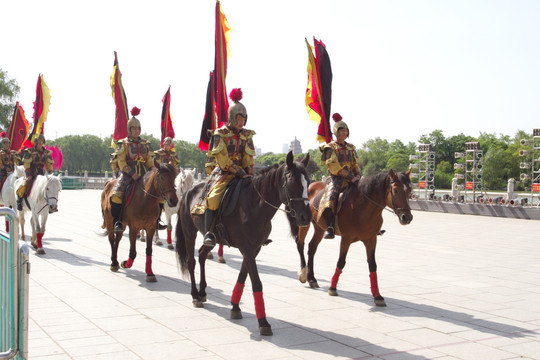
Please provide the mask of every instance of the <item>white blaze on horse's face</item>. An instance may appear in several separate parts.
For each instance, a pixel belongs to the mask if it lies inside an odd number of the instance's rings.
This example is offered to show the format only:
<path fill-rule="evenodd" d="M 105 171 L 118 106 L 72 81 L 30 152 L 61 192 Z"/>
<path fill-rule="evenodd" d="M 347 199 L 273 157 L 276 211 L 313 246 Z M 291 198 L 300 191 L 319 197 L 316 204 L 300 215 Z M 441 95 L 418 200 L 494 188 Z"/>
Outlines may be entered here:
<path fill-rule="evenodd" d="M 304 200 L 305 205 L 307 206 L 309 205 L 308 194 L 307 189 L 308 191 L 308 183 L 304 175 L 301 178 L 301 181 L 303 189 L 302 196 L 302 197 L 307 200 Z"/>

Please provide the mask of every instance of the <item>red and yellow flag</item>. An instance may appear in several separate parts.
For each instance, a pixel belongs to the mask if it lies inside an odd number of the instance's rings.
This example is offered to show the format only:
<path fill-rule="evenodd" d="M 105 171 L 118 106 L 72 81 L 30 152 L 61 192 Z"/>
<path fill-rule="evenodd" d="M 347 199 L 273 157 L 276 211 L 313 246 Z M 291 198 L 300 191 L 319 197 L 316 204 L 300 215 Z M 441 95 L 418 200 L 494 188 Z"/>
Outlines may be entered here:
<path fill-rule="evenodd" d="M 114 101 L 116 106 L 115 119 L 115 126 L 112 141 L 115 142 L 128 136 L 127 123 L 129 116 L 127 100 L 121 79 L 122 75 L 119 68 L 116 50 L 114 56 L 113 72 L 110 79 L 110 84 Z"/>
<path fill-rule="evenodd" d="M 227 65 L 227 61 L 230 56 L 229 41 L 231 28 L 221 8 L 219 0 L 217 0 L 215 10 L 215 56 L 214 71 L 210 73 L 210 78 L 207 89 L 207 97 L 203 122 L 199 144 L 199 148 L 203 151 L 208 150 L 209 141 L 208 130 L 213 130 L 221 126 L 228 121 L 228 112 L 229 104 L 227 96 L 226 83 Z"/>
<path fill-rule="evenodd" d="M 314 38 L 314 48 L 305 39 L 308 51 L 308 65 L 307 70 L 308 76 L 308 80 L 305 99 L 307 111 L 310 119 L 315 121 L 319 125 L 316 138 L 320 142 L 324 142 L 329 143 L 332 139 L 332 133 L 330 129 L 329 117 L 331 110 L 331 90 L 332 74 L 330 58 L 323 43 Z"/>
<path fill-rule="evenodd" d="M 27 138 L 29 130 L 29 124 L 25 116 L 24 111 L 17 101 L 15 108 L 13 116 L 9 127 L 7 136 L 10 140 L 11 144 L 11 150 L 19 151 L 23 146 L 24 143 Z"/>
<path fill-rule="evenodd" d="M 172 120 L 170 112 L 170 85 L 162 101 L 163 105 L 161 117 L 161 146 L 163 146 L 163 142 L 166 137 L 171 137 L 173 140 L 175 136 L 174 128 L 173 130 Z"/>
<path fill-rule="evenodd" d="M 36 89 L 36 99 L 34 103 L 33 124 L 32 130 L 24 144 L 25 147 L 32 147 L 35 143 L 40 134 L 44 133 L 44 124 L 47 119 L 47 117 L 49 110 L 51 96 L 50 95 L 50 91 L 48 87 L 44 81 L 43 76 L 39 74 Z"/>

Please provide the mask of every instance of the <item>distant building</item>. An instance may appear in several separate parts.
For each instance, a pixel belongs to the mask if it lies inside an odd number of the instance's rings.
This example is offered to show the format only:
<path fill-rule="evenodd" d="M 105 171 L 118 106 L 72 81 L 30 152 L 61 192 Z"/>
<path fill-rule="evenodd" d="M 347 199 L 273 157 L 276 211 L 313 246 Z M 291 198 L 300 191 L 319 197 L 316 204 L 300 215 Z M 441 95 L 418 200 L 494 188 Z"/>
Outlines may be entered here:
<path fill-rule="evenodd" d="M 295 136 L 295 139 L 290 143 L 288 151 L 292 151 L 294 155 L 300 154 L 302 153 L 302 149 L 300 141 L 297 140 Z"/>
<path fill-rule="evenodd" d="M 283 144 L 282 147 L 282 153 L 288 153 L 289 149 L 289 145 L 287 144 Z"/>
<path fill-rule="evenodd" d="M 257 157 L 258 156 L 262 154 L 262 152 L 261 148 L 255 147 L 255 152 Z"/>

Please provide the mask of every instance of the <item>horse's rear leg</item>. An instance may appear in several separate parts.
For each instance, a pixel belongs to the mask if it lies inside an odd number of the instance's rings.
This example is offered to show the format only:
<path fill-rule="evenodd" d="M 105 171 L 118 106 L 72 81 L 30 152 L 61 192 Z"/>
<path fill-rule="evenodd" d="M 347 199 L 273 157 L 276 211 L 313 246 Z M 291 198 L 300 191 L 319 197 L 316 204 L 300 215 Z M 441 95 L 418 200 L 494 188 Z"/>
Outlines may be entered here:
<path fill-rule="evenodd" d="M 114 233 L 114 232 L 111 226 L 111 228 L 107 230 L 108 234 L 109 241 L 111 248 L 111 261 L 110 270 L 116 273 L 119 269 L 119 263 L 117 258 L 118 250 L 119 243 L 122 236 L 122 234 L 120 233 Z"/>
<path fill-rule="evenodd" d="M 148 282 L 156 282 L 157 280 L 153 272 L 152 267 L 152 256 L 153 252 L 152 243 L 154 235 L 153 232 L 155 231 L 157 235 L 157 231 L 151 229 L 148 231 L 147 229 L 146 250 L 146 266 L 145 264 L 146 280 Z"/>
<path fill-rule="evenodd" d="M 307 266 L 308 268 L 308 272 L 307 276 L 309 285 L 312 288 L 319 288 L 318 282 L 315 277 L 314 266 L 314 260 L 317 249 L 319 245 L 322 240 L 324 234 L 324 230 L 316 224 L 314 224 L 314 233 L 310 241 L 308 249 L 308 262 Z"/>
<path fill-rule="evenodd" d="M 328 294 L 332 296 L 338 296 L 337 289 L 337 284 L 339 280 L 339 276 L 340 276 L 346 263 L 346 258 L 351 242 L 346 238 L 342 236 L 340 244 L 340 255 L 337 264 L 335 272 L 332 278 L 330 288 L 329 286 Z"/>
<path fill-rule="evenodd" d="M 212 249 L 206 246 L 202 246 L 199 250 L 200 277 L 199 292 L 198 290 L 199 299 L 200 301 L 205 302 L 207 301 L 207 297 L 206 290 L 207 285 L 205 271 L 205 263 L 207 259 L 208 254 L 210 251 Z"/>
<path fill-rule="evenodd" d="M 172 243 L 172 219 L 172 214 L 171 210 L 167 207 L 165 212 L 167 227 L 166 231 L 167 233 L 167 238 L 166 240 L 167 244 L 167 248 L 172 250 L 174 247 Z"/>
<path fill-rule="evenodd" d="M 302 226 L 304 227 L 299 227 L 298 231 L 298 235 L 296 236 L 295 241 L 297 246 L 297 250 L 300 256 L 301 268 L 298 273 L 298 277 L 301 283 L 305 283 L 307 281 L 308 267 L 307 269 L 304 253 L 305 238 L 309 230 L 309 226 Z"/>
<path fill-rule="evenodd" d="M 380 294 L 378 285 L 377 270 L 377 266 L 375 258 L 375 253 L 377 238 L 376 238 L 364 242 L 366 249 L 367 258 L 370 275 L 369 273 L 371 291 L 374 298 L 374 301 L 377 306 L 386 306 L 385 300 Z"/>

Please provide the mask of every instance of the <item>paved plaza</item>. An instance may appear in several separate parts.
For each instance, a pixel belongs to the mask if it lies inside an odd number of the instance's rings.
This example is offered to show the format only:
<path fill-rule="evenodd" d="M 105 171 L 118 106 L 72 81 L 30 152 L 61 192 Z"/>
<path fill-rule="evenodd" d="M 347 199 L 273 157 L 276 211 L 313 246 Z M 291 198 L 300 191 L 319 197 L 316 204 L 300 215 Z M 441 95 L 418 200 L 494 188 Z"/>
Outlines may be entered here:
<path fill-rule="evenodd" d="M 410 225 L 402 227 L 392 213 L 384 211 L 386 234 L 379 238 L 377 253 L 379 286 L 388 306 L 384 308 L 375 307 L 370 292 L 368 270 L 363 243 L 352 244 L 338 287 L 339 297 L 330 297 L 327 292 L 338 258 L 339 239 L 322 241 L 314 265 L 321 289 L 312 289 L 298 281 L 299 258 L 284 215 L 279 211 L 273 220 L 272 243 L 258 255 L 259 272 L 263 283 L 267 317 L 273 329 L 274 336 L 259 336 L 249 278 L 241 302 L 244 319 L 230 320 L 230 297 L 241 263 L 241 254 L 234 248 L 225 248 L 226 265 L 213 260 L 207 262 L 208 299 L 203 308 L 193 308 L 188 280 L 181 277 L 174 252 L 163 246 L 154 246 L 153 267 L 158 282 L 146 284 L 144 244 L 138 241 L 138 255 L 132 269 L 110 272 L 110 249 L 107 238 L 101 236 L 100 190 L 65 190 L 60 193 L 59 212 L 50 215 L 43 241 L 46 255 L 30 254 L 29 357 L 34 360 L 159 359 L 279 359 L 415 359 L 540 359 L 540 221 L 413 211 L 414 219 Z M 125 235 L 119 249 L 119 260 L 128 259 L 128 239 Z"/>

